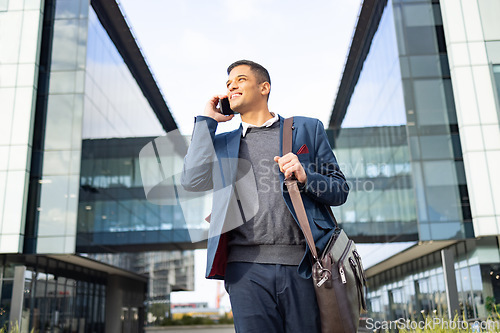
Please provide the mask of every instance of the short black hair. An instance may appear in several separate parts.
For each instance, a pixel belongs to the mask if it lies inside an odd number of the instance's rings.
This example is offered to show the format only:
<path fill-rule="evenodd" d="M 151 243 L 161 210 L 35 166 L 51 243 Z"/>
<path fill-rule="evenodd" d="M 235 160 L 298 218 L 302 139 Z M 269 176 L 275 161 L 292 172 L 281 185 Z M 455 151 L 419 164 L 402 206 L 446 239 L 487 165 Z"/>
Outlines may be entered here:
<path fill-rule="evenodd" d="M 266 68 L 265 68 L 261 65 L 255 62 L 248 60 L 238 60 L 230 65 L 227 69 L 227 74 L 229 75 L 232 70 L 236 67 L 242 65 L 248 65 L 257 78 L 259 84 L 265 82 L 269 82 L 267 83 L 271 84 L 271 81 L 269 73 Z"/>

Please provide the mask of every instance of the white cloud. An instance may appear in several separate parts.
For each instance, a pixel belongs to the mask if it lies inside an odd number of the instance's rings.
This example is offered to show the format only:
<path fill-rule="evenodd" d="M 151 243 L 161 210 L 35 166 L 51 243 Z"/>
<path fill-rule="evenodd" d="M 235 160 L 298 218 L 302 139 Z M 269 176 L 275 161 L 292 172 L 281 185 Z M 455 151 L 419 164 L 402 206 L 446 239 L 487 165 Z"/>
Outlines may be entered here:
<path fill-rule="evenodd" d="M 241 1 L 221 0 L 208 2 L 200 1 L 183 1 L 181 6 L 174 2 L 164 2 L 149 0 L 139 2 L 122 0 L 123 6 L 164 93 L 182 133 L 188 134 L 192 131 L 193 117 L 201 113 L 207 100 L 213 95 L 224 92 L 225 69 L 233 61 L 244 58 L 260 62 L 269 69 L 273 82 L 272 94 L 270 104 L 274 110 L 285 115 L 311 115 L 327 122 L 331 111 L 335 94 L 359 7 L 359 1 L 319 1 L 307 2 L 295 0 L 289 1 L 247 0 Z"/>

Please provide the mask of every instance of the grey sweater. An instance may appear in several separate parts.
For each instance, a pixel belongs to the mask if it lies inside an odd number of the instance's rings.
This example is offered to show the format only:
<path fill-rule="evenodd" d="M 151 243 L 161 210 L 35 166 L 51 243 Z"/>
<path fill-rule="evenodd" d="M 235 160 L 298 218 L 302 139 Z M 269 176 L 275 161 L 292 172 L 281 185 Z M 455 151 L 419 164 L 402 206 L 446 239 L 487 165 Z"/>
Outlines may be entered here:
<path fill-rule="evenodd" d="M 241 138 L 239 158 L 248 160 L 252 167 L 255 178 L 256 184 L 252 185 L 257 187 L 258 198 L 251 198 L 258 201 L 259 207 L 257 214 L 239 227 L 231 231 L 229 235 L 229 253 L 228 262 L 248 262 L 291 265 L 298 265 L 303 257 L 305 249 L 305 242 L 304 237 L 296 222 L 287 207 L 281 193 L 278 164 L 273 160 L 274 156 L 279 156 L 280 132 L 279 121 L 269 127 L 251 128 L 247 131 L 246 136 Z M 246 170 L 238 169 L 239 176 Z"/>

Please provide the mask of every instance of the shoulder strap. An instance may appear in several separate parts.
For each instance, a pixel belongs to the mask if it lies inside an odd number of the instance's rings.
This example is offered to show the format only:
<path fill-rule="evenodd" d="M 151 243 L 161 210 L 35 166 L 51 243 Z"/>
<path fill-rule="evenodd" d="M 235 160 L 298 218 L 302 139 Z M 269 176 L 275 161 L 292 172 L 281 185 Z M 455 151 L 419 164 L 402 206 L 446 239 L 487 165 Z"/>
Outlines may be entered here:
<path fill-rule="evenodd" d="M 293 121 L 293 117 L 289 117 L 291 118 L 287 118 L 284 120 L 283 133 L 283 138 L 282 142 L 283 146 L 283 155 L 292 152 L 292 133 Z"/>
<path fill-rule="evenodd" d="M 315 260 L 318 260 L 318 256 L 315 244 L 305 210 L 298 186 L 295 178 L 289 177 L 291 178 L 285 179 L 285 185 L 286 185 L 298 220 L 302 231 L 305 237 L 307 243 Z M 282 146 L 283 144 L 283 155 L 292 152 L 292 135 L 293 117 L 284 120 L 283 135 Z"/>
<path fill-rule="evenodd" d="M 284 120 L 283 137 L 283 155 L 288 154 L 286 153 L 292 152 L 292 142 L 293 138 L 292 134 L 293 126 L 293 117 L 289 117 L 291 118 L 287 118 Z M 330 206 L 326 207 L 331 216 L 336 227 L 339 228 L 338 223 L 336 219 Z"/>

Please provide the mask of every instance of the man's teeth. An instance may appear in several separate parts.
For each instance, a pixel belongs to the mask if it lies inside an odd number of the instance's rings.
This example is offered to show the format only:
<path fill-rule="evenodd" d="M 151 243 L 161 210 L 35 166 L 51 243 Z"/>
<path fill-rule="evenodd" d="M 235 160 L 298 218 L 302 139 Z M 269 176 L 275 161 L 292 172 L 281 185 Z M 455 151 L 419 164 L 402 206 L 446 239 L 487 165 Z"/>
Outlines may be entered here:
<path fill-rule="evenodd" d="M 230 98 L 238 97 L 236 96 L 241 96 L 241 94 L 234 94 L 230 96 L 232 97 Z"/>

